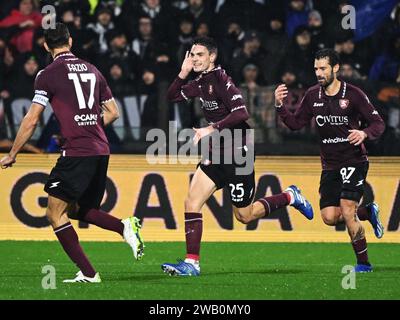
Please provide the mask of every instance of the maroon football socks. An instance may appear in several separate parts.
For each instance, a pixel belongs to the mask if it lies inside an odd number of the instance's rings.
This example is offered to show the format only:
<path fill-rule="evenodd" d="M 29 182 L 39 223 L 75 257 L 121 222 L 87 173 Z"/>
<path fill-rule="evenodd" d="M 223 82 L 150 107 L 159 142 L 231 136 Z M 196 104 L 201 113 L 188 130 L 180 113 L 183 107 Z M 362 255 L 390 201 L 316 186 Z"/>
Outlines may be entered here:
<path fill-rule="evenodd" d="M 366 207 L 359 207 L 357 210 L 357 215 L 360 221 L 365 221 L 370 219 L 370 213 L 368 208 Z"/>
<path fill-rule="evenodd" d="M 290 204 L 290 197 L 289 193 L 285 192 L 283 192 L 283 193 L 258 199 L 257 201 L 262 203 L 265 209 L 265 216 L 267 216 L 274 211 Z"/>
<path fill-rule="evenodd" d="M 55 235 L 56 235 L 64 250 L 70 258 L 77 266 L 82 272 L 86 276 L 91 278 L 95 276 L 96 272 L 83 251 L 79 243 L 78 236 L 70 222 L 54 229 Z"/>
<path fill-rule="evenodd" d="M 191 259 L 198 261 L 199 259 L 200 246 L 202 234 L 203 226 L 202 214 L 198 213 L 186 212 L 185 215 L 185 225 L 186 247 L 187 251 L 186 258 Z"/>
<path fill-rule="evenodd" d="M 369 265 L 367 249 L 367 243 L 365 238 L 362 238 L 362 239 L 354 241 L 352 241 L 352 245 L 357 258 L 357 264 Z"/>
<path fill-rule="evenodd" d="M 83 220 L 88 223 L 93 224 L 101 228 L 119 233 L 122 237 L 123 236 L 123 232 L 124 226 L 121 221 L 121 220 L 107 213 L 100 210 L 94 209 L 90 209 L 84 216 Z"/>

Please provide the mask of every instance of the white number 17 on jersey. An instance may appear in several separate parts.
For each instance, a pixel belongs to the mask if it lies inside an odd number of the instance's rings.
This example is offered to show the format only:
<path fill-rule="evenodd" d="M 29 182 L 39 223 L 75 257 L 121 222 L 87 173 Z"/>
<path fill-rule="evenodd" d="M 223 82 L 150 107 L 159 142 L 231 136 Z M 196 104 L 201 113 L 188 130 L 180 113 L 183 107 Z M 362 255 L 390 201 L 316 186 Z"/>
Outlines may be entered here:
<path fill-rule="evenodd" d="M 79 108 L 80 109 L 84 109 L 86 108 L 86 104 L 82 88 L 80 81 L 85 82 L 90 81 L 90 90 L 89 99 L 87 103 L 88 109 L 92 109 L 94 102 L 94 90 L 96 82 L 96 77 L 94 73 L 81 73 L 79 74 L 80 78 L 80 80 L 77 73 L 68 73 L 68 79 L 73 81 L 76 94 L 78 100 Z"/>

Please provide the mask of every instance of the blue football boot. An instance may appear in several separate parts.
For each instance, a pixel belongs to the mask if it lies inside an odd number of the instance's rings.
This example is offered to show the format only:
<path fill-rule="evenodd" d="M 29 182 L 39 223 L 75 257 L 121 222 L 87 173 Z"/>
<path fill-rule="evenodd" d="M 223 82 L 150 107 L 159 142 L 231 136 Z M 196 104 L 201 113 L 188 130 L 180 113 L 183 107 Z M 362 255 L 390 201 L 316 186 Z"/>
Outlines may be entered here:
<path fill-rule="evenodd" d="M 369 220 L 374 230 L 375 235 L 378 239 L 382 238 L 382 237 L 384 233 L 384 227 L 379 218 L 379 206 L 375 203 L 371 203 L 365 206 L 369 210 L 370 214 L 370 218 Z"/>
<path fill-rule="evenodd" d="M 171 276 L 175 275 L 180 276 L 199 276 L 200 274 L 200 267 L 195 265 L 196 264 L 189 263 L 182 260 L 178 260 L 179 263 L 175 264 L 169 263 L 164 263 L 161 267 L 163 271 Z"/>
<path fill-rule="evenodd" d="M 292 193 L 294 197 L 294 202 L 290 205 L 292 206 L 302 213 L 307 219 L 312 220 L 313 218 L 313 209 L 309 201 L 305 199 L 305 198 L 301 193 L 300 189 L 296 186 L 295 185 L 291 185 L 284 191 L 286 192 L 290 192 Z"/>
<path fill-rule="evenodd" d="M 362 273 L 373 272 L 373 268 L 372 265 L 357 264 L 354 268 L 354 272 L 358 273 Z"/>

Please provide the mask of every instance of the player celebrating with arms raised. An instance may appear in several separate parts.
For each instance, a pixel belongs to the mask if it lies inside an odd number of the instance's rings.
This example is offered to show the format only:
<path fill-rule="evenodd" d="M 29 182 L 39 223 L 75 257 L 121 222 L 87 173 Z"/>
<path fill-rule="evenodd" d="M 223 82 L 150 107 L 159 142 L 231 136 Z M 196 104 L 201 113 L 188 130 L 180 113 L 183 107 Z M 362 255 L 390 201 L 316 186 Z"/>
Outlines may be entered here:
<path fill-rule="evenodd" d="M 31 107 L 21 123 L 13 146 L 8 156 L 0 160 L 1 168 L 11 167 L 16 161 L 16 156 L 23 146 L 31 137 L 43 111 L 49 102 L 60 124 L 61 134 L 65 140 L 60 157 L 45 186 L 45 191 L 49 194 L 46 215 L 60 243 L 67 254 L 80 270 L 75 278 L 64 282 L 98 283 L 102 280 L 93 267 L 80 246 L 78 236 L 70 222 L 69 217 L 78 219 L 118 233 L 122 236 L 132 248 L 135 259 L 140 259 L 143 254 L 143 242 L 140 236 L 139 220 L 135 217 L 121 220 L 99 210 L 105 190 L 109 157 L 109 145 L 103 127 L 110 124 L 118 118 L 119 111 L 106 81 L 100 72 L 91 64 L 74 56 L 70 51 L 72 41 L 67 26 L 57 22 L 55 28 L 45 30 L 45 49 L 51 53 L 54 61 L 37 75 L 35 82 L 35 94 Z"/>
<path fill-rule="evenodd" d="M 369 272 L 373 270 L 368 258 L 365 231 L 359 220 L 369 220 L 374 229 L 375 235 L 380 239 L 383 235 L 383 227 L 379 219 L 379 210 L 377 204 L 372 203 L 363 208 L 357 208 L 363 194 L 365 181 L 369 165 L 366 149 L 363 143 L 365 139 L 375 140 L 383 133 L 385 126 L 383 121 L 365 94 L 357 87 L 337 79 L 340 63 L 338 55 L 333 49 L 322 49 L 316 53 L 314 65 L 315 73 L 319 84 L 309 88 L 302 100 L 299 107 L 294 114 L 288 111 L 284 104 L 284 98 L 288 95 L 287 87 L 282 84 L 275 91 L 275 106 L 280 117 L 287 127 L 293 130 L 299 130 L 315 118 L 316 125 L 320 138 L 322 170 L 319 190 L 321 215 L 325 224 L 332 226 L 344 221 L 347 227 L 357 259 L 356 272 Z M 366 120 L 368 124 L 367 128 L 360 130 L 360 119 Z"/>
<path fill-rule="evenodd" d="M 238 174 L 239 163 L 235 161 L 230 162 L 226 161 L 224 156 L 228 153 L 235 153 L 236 147 L 233 140 L 227 139 L 219 149 L 212 139 L 212 159 L 204 159 L 198 166 L 190 185 L 185 205 L 186 259 L 176 264 L 166 263 L 162 265 L 162 269 L 170 275 L 193 276 L 200 275 L 199 253 L 202 234 L 202 217 L 201 210 L 204 204 L 215 191 L 225 186 L 230 187 L 234 215 L 241 223 L 247 223 L 265 216 L 278 209 L 288 205 L 292 205 L 310 220 L 314 217 L 311 205 L 301 194 L 299 189 L 295 186 L 290 186 L 283 193 L 276 195 L 259 199 L 253 203 L 255 190 L 254 167 L 254 153 L 251 157 L 251 165 L 248 173 Z M 201 37 L 194 40 L 190 52 L 187 52 L 179 74 L 169 88 L 168 93 L 169 100 L 176 101 L 181 101 L 196 97 L 199 97 L 202 103 L 202 109 L 209 126 L 195 130 L 194 142 L 196 143 L 205 136 L 224 130 L 240 130 L 242 142 L 240 149 L 245 155 L 250 150 L 245 131 L 250 128 L 246 121 L 249 117 L 246 106 L 240 91 L 233 83 L 231 79 L 220 66 L 215 66 L 217 55 L 217 47 L 213 39 L 206 37 Z M 200 75 L 195 80 L 187 82 L 187 78 L 192 70 Z M 219 156 L 225 161 L 215 161 L 216 149 L 220 150 Z"/>

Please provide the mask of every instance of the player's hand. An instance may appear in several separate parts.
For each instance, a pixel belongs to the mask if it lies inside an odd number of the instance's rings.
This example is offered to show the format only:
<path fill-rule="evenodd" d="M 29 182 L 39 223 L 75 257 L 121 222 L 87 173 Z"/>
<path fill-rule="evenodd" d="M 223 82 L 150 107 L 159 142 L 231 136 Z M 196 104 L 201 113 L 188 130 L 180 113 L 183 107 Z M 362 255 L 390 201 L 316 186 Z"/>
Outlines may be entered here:
<path fill-rule="evenodd" d="M 283 103 L 283 99 L 287 97 L 288 93 L 288 90 L 285 84 L 282 84 L 278 86 L 275 91 L 275 106 L 281 106 Z"/>
<path fill-rule="evenodd" d="M 2 169 L 5 169 L 12 166 L 16 161 L 15 157 L 13 157 L 9 155 L 8 155 L 4 157 L 0 160 L 0 165 Z"/>
<path fill-rule="evenodd" d="M 209 127 L 199 128 L 193 128 L 194 132 L 195 130 L 195 135 L 193 139 L 194 144 L 197 145 L 200 140 L 204 137 L 210 134 L 215 130 L 212 126 L 207 126 Z"/>
<path fill-rule="evenodd" d="M 181 69 L 179 76 L 180 77 L 184 79 L 185 78 L 189 75 L 193 68 L 193 61 L 189 51 L 186 51 L 185 58 L 182 64 Z"/>
<path fill-rule="evenodd" d="M 348 137 L 349 142 L 350 144 L 354 144 L 356 146 L 360 145 L 367 137 L 367 134 L 364 132 L 365 131 L 352 129 L 353 130 L 349 130 L 350 134 Z"/>

